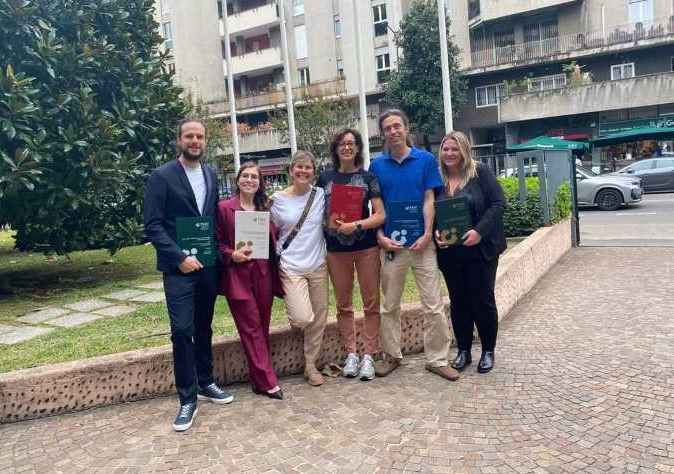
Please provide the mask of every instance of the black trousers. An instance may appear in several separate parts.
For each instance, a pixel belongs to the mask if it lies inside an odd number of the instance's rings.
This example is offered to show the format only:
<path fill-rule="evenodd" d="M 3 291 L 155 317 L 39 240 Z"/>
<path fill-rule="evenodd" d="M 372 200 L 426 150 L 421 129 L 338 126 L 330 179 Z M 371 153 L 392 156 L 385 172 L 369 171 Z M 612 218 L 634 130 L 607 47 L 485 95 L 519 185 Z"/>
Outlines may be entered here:
<path fill-rule="evenodd" d="M 495 347 L 498 329 L 498 316 L 494 292 L 495 281 L 498 263 L 498 258 L 488 261 L 477 259 L 462 261 L 452 258 L 440 250 L 438 256 L 438 263 L 449 291 L 451 321 L 459 349 L 470 351 L 473 339 L 473 325 L 477 327 L 483 351 L 493 351 Z"/>
<path fill-rule="evenodd" d="M 217 291 L 218 273 L 216 267 L 208 267 L 199 271 L 188 274 L 177 272 L 163 274 L 166 300 L 170 321 L 173 352 L 175 383 L 181 404 L 196 402 L 198 386 L 204 387 L 213 382 L 212 331 L 211 327 Z"/>

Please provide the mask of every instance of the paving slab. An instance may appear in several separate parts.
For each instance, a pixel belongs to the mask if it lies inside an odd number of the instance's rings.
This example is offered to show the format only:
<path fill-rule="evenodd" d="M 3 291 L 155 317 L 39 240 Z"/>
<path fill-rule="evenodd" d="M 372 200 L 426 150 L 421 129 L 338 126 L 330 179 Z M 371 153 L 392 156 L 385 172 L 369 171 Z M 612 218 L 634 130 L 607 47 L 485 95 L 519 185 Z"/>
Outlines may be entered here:
<path fill-rule="evenodd" d="M 126 301 L 144 294 L 149 292 L 140 290 L 132 289 L 125 289 L 127 290 L 122 290 L 111 293 L 107 295 L 103 296 L 103 298 L 109 299 Z"/>
<path fill-rule="evenodd" d="M 91 299 L 85 300 L 75 303 L 64 305 L 67 308 L 75 311 L 82 312 L 87 312 L 113 305 L 115 303 L 95 298 Z"/>
<path fill-rule="evenodd" d="M 0 325 L 0 334 L 3 334 L 11 332 L 15 330 L 16 326 L 4 325 Z"/>
<path fill-rule="evenodd" d="M 165 300 L 165 295 L 163 291 L 152 291 L 154 292 L 147 293 L 130 299 L 130 301 L 135 302 L 153 303 L 160 302 Z"/>
<path fill-rule="evenodd" d="M 157 282 L 153 282 L 140 285 L 137 285 L 138 288 L 148 289 L 152 290 L 156 290 L 163 289 L 163 282 L 161 281 L 155 281 Z"/>
<path fill-rule="evenodd" d="M 117 305 L 93 311 L 94 314 L 100 315 L 113 318 L 116 317 L 132 313 L 138 309 L 138 307 L 133 305 Z"/>
<path fill-rule="evenodd" d="M 187 433 L 174 433 L 170 425 L 179 405 L 175 395 L 2 426 L 0 440 L 0 471 L 17 472 L 242 472 L 355 472 L 520 473 L 674 472 L 674 320 L 672 316 L 674 269 L 674 253 L 669 249 L 573 249 L 523 298 L 499 328 L 495 370 L 485 375 L 474 371 L 481 351 L 478 343 L 472 348 L 473 362 L 457 382 L 449 382 L 425 370 L 424 355 L 406 357 L 403 365 L 388 376 L 364 383 L 356 379 L 328 379 L 322 387 L 309 387 L 300 376 L 280 380 L 286 398 L 280 401 L 253 394 L 249 384 L 228 387 L 235 395 L 234 403 L 223 406 L 201 402 L 195 423 Z"/>
<path fill-rule="evenodd" d="M 0 344 L 4 344 L 8 345 L 15 344 L 26 341 L 49 332 L 53 330 L 53 328 L 49 328 L 28 326 L 16 326 L 12 331 L 4 332 L 0 332 Z"/>
<path fill-rule="evenodd" d="M 102 316 L 88 313 L 71 313 L 64 316 L 51 320 L 47 321 L 45 324 L 61 327 L 72 327 L 77 326 L 97 320 L 102 318 Z"/>
<path fill-rule="evenodd" d="M 71 311 L 67 309 L 54 307 L 51 307 L 40 310 L 32 312 L 18 318 L 16 319 L 24 323 L 37 324 L 42 323 L 48 320 L 53 319 L 71 312 Z"/>

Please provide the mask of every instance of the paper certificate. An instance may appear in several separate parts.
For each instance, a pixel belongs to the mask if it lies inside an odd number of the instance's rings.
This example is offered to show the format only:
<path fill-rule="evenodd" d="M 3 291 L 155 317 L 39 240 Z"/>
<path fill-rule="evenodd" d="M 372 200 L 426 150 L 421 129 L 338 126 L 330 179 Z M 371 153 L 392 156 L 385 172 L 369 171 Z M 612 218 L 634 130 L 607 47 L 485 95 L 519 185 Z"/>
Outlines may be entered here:
<path fill-rule="evenodd" d="M 463 243 L 462 236 L 472 227 L 470 210 L 467 197 L 458 197 L 441 200 L 435 202 L 436 216 L 436 225 L 439 235 L 439 240 L 444 243 L 450 245 L 459 245 Z"/>
<path fill-rule="evenodd" d="M 210 216 L 202 216 L 200 217 L 182 217 L 176 218 L 176 242 L 182 252 L 187 256 L 192 256 L 197 258 L 204 267 L 214 266 L 216 259 L 213 218 Z"/>
<path fill-rule="evenodd" d="M 252 252 L 249 256 L 254 259 L 269 259 L 269 246 L 270 216 L 269 212 L 249 211 L 235 211 L 235 251 L 244 248 L 251 250 Z"/>
<path fill-rule="evenodd" d="M 423 204 L 420 202 L 391 202 L 386 205 L 386 216 L 385 233 L 388 237 L 401 245 L 408 247 L 412 245 L 417 239 L 423 235 L 424 229 Z"/>

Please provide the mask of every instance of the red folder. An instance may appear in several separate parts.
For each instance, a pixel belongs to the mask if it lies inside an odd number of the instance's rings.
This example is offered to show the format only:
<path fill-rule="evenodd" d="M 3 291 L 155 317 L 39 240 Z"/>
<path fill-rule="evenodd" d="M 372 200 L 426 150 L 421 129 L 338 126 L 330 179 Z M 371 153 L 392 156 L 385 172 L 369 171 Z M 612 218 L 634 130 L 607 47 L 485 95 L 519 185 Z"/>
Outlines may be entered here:
<path fill-rule="evenodd" d="M 330 198 L 330 224 L 336 226 L 335 220 L 339 219 L 343 222 L 353 222 L 362 219 L 362 212 L 365 189 L 359 186 L 345 185 L 333 183 Z"/>

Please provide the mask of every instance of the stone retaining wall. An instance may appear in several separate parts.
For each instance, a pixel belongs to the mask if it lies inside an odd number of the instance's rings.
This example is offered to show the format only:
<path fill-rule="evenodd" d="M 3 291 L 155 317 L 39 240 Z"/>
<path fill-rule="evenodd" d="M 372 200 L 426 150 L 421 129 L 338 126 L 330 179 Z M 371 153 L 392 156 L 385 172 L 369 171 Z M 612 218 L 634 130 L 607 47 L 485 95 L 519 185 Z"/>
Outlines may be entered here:
<path fill-rule="evenodd" d="M 82 410 L 117 403 L 142 399 L 174 392 L 172 358 L 170 345 L 158 348 L 146 349 L 0 374 L 0 423 L 12 422 Z M 496 286 L 496 296 L 500 319 L 504 317 L 510 310 L 556 262 L 571 246 L 570 228 L 568 220 L 554 226 L 540 229 L 508 252 L 500 262 Z M 214 365 L 217 382 L 224 384 L 247 381 L 247 364 L 238 338 L 219 337 L 214 340 Z M 303 367 L 302 338 L 300 332 L 285 328 L 277 328 L 271 333 L 271 347 L 275 369 L 279 375 L 301 374 Z M 418 316 L 421 305 L 415 303 L 402 306 L 403 351 L 406 355 L 423 351 L 422 322 Z M 342 355 L 336 324 L 333 320 L 327 327 L 320 362 L 326 363 L 338 360 Z M 359 332 L 362 320 L 357 321 Z"/>

